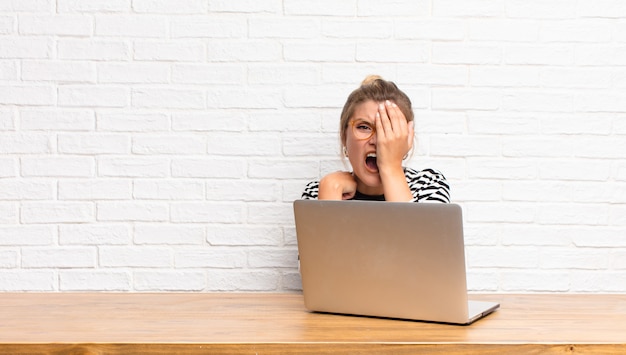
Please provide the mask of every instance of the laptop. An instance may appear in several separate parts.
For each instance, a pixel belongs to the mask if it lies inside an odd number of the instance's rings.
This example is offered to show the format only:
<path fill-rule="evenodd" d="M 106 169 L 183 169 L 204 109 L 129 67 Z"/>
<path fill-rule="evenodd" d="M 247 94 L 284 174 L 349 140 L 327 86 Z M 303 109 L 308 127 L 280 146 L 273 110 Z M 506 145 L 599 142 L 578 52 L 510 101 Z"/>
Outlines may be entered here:
<path fill-rule="evenodd" d="M 406 203 L 367 201 L 339 201 L 297 200 L 293 203 L 305 307 L 311 311 L 468 325 L 497 309 L 500 305 L 494 302 L 468 301 L 463 231 L 462 210 L 458 204 Z"/>

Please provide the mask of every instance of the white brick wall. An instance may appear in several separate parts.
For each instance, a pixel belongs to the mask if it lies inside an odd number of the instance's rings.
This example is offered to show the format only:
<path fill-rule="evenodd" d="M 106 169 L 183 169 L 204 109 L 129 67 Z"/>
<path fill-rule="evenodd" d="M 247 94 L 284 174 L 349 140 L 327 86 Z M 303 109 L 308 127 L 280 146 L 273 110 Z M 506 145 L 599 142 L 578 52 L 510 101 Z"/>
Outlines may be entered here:
<path fill-rule="evenodd" d="M 626 3 L 613 0 L 352 0 L 348 1 L 250 0 L 0 0 L 0 291 L 291 291 L 300 289 L 291 202 L 298 197 L 305 183 L 343 166 L 338 154 L 337 119 L 345 98 L 366 74 L 377 73 L 396 82 L 412 97 L 416 114 L 417 152 L 407 165 L 440 169 L 451 182 L 453 200 L 464 207 L 470 290 L 489 292 L 626 292 Z"/>

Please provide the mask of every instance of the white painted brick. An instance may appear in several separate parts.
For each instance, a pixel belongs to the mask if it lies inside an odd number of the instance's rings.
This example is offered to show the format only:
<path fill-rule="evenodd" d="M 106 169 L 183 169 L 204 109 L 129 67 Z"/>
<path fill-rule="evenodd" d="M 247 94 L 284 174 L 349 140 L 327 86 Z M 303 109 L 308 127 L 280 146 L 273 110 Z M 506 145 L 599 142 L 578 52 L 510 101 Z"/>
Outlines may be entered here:
<path fill-rule="evenodd" d="M 10 12 L 49 12 L 52 8 L 52 2 L 45 0 L 7 0 L 0 3 L 0 10 Z"/>
<path fill-rule="evenodd" d="M 121 113 L 105 112 L 97 115 L 97 126 L 99 131 L 128 132 L 141 132 L 164 131 L 168 130 L 169 126 L 169 120 L 168 115 L 161 113 L 132 113 L 134 112 Z"/>
<path fill-rule="evenodd" d="M 117 200 L 130 199 L 132 195 L 131 190 L 131 182 L 127 180 L 95 180 L 91 179 L 86 181 L 82 180 L 62 180 L 58 182 L 58 198 L 61 200 Z"/>
<path fill-rule="evenodd" d="M 248 204 L 247 209 L 248 210 L 247 217 L 247 222 L 254 224 L 294 224 L 293 208 L 292 203 L 254 202 Z"/>
<path fill-rule="evenodd" d="M 0 228 L 0 245 L 5 246 L 39 246 L 52 245 L 56 236 L 56 232 L 54 228 L 50 226 L 4 226 Z"/>
<path fill-rule="evenodd" d="M 121 224 L 102 224 L 71 224 L 59 226 L 59 243 L 62 245 L 94 245 L 98 246 L 105 245 L 128 245 L 131 239 L 129 227 Z"/>
<path fill-rule="evenodd" d="M 131 9 L 131 0 L 111 0 L 104 2 L 97 0 L 57 0 L 57 10 L 62 13 L 68 12 L 72 13 L 77 12 L 82 12 L 95 13 L 102 12 L 106 13 L 113 12 L 129 12 Z"/>
<path fill-rule="evenodd" d="M 610 0 L 602 0 L 592 1 L 586 0 L 578 3 L 577 6 L 577 14 L 582 17 L 590 17 L 594 18 L 598 17 L 605 18 L 623 18 L 626 14 L 626 4 L 620 1 Z"/>
<path fill-rule="evenodd" d="M 99 83 L 168 83 L 170 76 L 170 71 L 169 66 L 165 63 L 98 63 L 97 68 L 97 75 Z"/>
<path fill-rule="evenodd" d="M 159 181 L 145 180 L 135 180 L 133 183 L 133 197 L 138 199 L 171 200 L 196 200 L 203 199 L 205 194 L 204 187 L 204 182 L 195 180 L 163 180 Z"/>
<path fill-rule="evenodd" d="M 472 226 L 468 226 L 464 228 L 464 238 L 466 247 L 473 246 L 493 247 L 497 246 L 500 239 L 503 234 L 503 230 L 507 227 L 500 225 L 478 224 L 473 224 Z"/>
<path fill-rule="evenodd" d="M 106 267 L 132 267 L 147 268 L 168 267 L 172 265 L 172 253 L 169 248 L 157 247 L 147 247 L 135 248 L 124 246 L 105 246 L 99 248 L 98 254 L 99 266 Z"/>
<path fill-rule="evenodd" d="M 590 249 L 586 249 L 578 248 L 574 249 L 548 248 L 542 248 L 540 255 L 540 267 L 543 269 L 589 269 L 593 270 L 598 269 L 606 269 L 608 266 L 608 250 Z"/>
<path fill-rule="evenodd" d="M 18 223 L 19 217 L 18 207 L 18 203 L 10 203 L 0 202 L 0 223 L 12 225 Z"/>
<path fill-rule="evenodd" d="M 535 87 L 539 85 L 540 81 L 540 72 L 537 68 L 531 67 L 516 66 L 512 67 L 504 67 L 486 66 L 484 67 L 474 67 L 470 68 L 469 77 L 469 81 L 470 85 L 475 86 L 517 87 Z"/>
<path fill-rule="evenodd" d="M 60 106 L 75 107 L 124 107 L 129 105 L 130 89 L 123 87 L 86 86 L 63 86 L 58 89 L 58 102 Z"/>
<path fill-rule="evenodd" d="M 56 96 L 52 86 L 20 86 L 14 85 L 8 86 L 4 85 L 0 85 L 0 104 L 13 105 L 27 105 L 38 106 L 53 105 L 56 101 Z"/>
<path fill-rule="evenodd" d="M 626 269 L 626 250 L 619 250 L 611 252 L 611 267 L 614 269 Z"/>
<path fill-rule="evenodd" d="M 473 178 L 508 179 L 535 179 L 538 175 L 538 170 L 536 161 L 523 159 L 498 159 L 476 158 L 470 158 L 467 162 L 469 176 Z"/>
<path fill-rule="evenodd" d="M 16 177 L 17 173 L 18 165 L 14 159 L 10 158 L 0 158 L 0 178 L 5 178 Z"/>
<path fill-rule="evenodd" d="M 429 60 L 430 52 L 430 45 L 424 43 L 419 41 L 409 41 L 387 42 L 372 41 L 370 42 L 359 42 L 356 46 L 356 60 L 367 62 L 391 62 L 420 63 L 425 63 Z"/>
<path fill-rule="evenodd" d="M 235 224 L 244 222 L 244 208 L 242 205 L 235 203 L 196 202 L 179 202 L 171 204 L 171 221 L 175 223 L 231 223 Z"/>
<path fill-rule="evenodd" d="M 208 152 L 213 155 L 258 156 L 276 156 L 280 154 L 281 148 L 281 140 L 278 134 L 267 133 L 263 135 L 251 134 L 237 134 L 222 133 L 218 134 L 211 134 L 207 136 L 208 144 Z M 245 144 L 237 144 L 234 142 L 245 142 Z"/>
<path fill-rule="evenodd" d="M 22 266 L 25 268 L 76 268 L 80 267 L 87 268 L 92 268 L 96 266 L 96 252 L 95 248 L 63 247 L 65 248 L 22 248 Z"/>
<path fill-rule="evenodd" d="M 542 29 L 542 22 L 535 20 L 524 20 L 502 19 L 484 19 L 473 19 L 469 21 L 468 37 L 470 40 L 481 41 L 525 42 L 533 42 L 537 40 Z"/>
<path fill-rule="evenodd" d="M 495 271 L 475 271 L 471 269 L 467 269 L 467 287 L 469 292 L 494 292 L 498 290 L 499 278 Z"/>
<path fill-rule="evenodd" d="M 162 203 L 138 201 L 117 201 L 113 202 L 97 202 L 97 221 L 118 222 L 126 221 L 147 222 L 161 222 L 169 219 L 169 209 L 167 204 Z"/>
<path fill-rule="evenodd" d="M 134 137 L 132 141 L 132 153 L 137 154 L 201 154 L 206 152 L 206 139 L 204 136 L 196 135 L 143 135 Z"/>
<path fill-rule="evenodd" d="M 130 274 L 126 272 L 110 271 L 75 271 L 63 271 L 59 273 L 59 287 L 60 291 L 103 291 L 107 292 L 126 291 L 130 291 L 132 282 Z"/>
<path fill-rule="evenodd" d="M 97 15 L 95 18 L 95 36 L 120 36 L 150 38 L 164 38 L 167 34 L 167 21 L 165 17 L 159 16 L 134 16 L 113 14 L 115 15 Z"/>
<path fill-rule="evenodd" d="M 610 207 L 610 225 L 621 226 L 626 226 L 626 207 L 623 206 L 625 205 L 616 205 Z"/>
<path fill-rule="evenodd" d="M 20 213 L 20 221 L 27 224 L 56 223 L 84 223 L 94 221 L 95 213 L 95 208 L 93 203 L 87 202 L 25 202 L 21 204 Z"/>
<path fill-rule="evenodd" d="M 566 134 L 570 135 L 591 134 L 609 135 L 615 127 L 615 123 L 620 123 L 619 119 L 615 122 L 612 121 L 617 117 L 613 114 L 607 114 L 581 113 L 573 116 L 571 114 L 538 116 L 541 127 L 541 131 L 547 134 Z"/>
<path fill-rule="evenodd" d="M 600 293 L 605 292 L 623 293 L 626 288 L 626 274 L 623 272 L 608 272 L 604 270 L 600 273 L 596 271 L 577 271 L 571 273 L 571 291 L 580 293 L 583 292 L 595 292 Z"/>
<path fill-rule="evenodd" d="M 545 69 L 541 71 L 541 85 L 545 87 L 579 88 L 609 88 L 611 84 L 613 74 L 611 70 L 592 68 L 594 69 L 584 69 L 578 68 L 574 69 L 566 68 L 553 68 L 549 69 Z"/>
<path fill-rule="evenodd" d="M 502 108 L 508 111 L 532 111 L 555 112 L 572 112 L 574 109 L 574 96 L 569 93 L 556 92 L 541 90 L 534 90 L 530 91 L 510 91 L 505 93 L 502 98 Z"/>
<path fill-rule="evenodd" d="M 60 153 L 71 154 L 89 155 L 112 154 L 129 154 L 131 145 L 129 137 L 119 134 L 59 134 L 57 138 L 58 139 L 57 148 Z"/>
<path fill-rule="evenodd" d="M 574 107 L 576 111 L 583 112 L 617 112 L 622 113 L 626 112 L 626 102 L 623 98 L 623 92 L 615 91 L 602 92 L 598 90 L 596 91 L 576 94 L 574 98 Z"/>
<path fill-rule="evenodd" d="M 307 18 L 295 18 L 291 19 L 283 17 L 278 17 L 274 18 L 265 18 L 251 19 L 248 21 L 249 35 L 252 38 L 279 38 L 302 39 L 311 39 L 319 36 L 321 29 L 320 21 Z"/>
<path fill-rule="evenodd" d="M 15 32 L 16 30 L 16 26 L 17 20 L 15 17 L 9 16 L 0 16 L 0 34 L 6 35 L 7 34 L 11 34 Z"/>
<path fill-rule="evenodd" d="M 506 2 L 506 13 L 507 17 L 520 18 L 556 19 L 565 19 L 577 17 L 577 13 L 576 6 L 572 6 L 571 0 L 554 0 L 547 2 L 540 0 L 510 0 Z"/>
<path fill-rule="evenodd" d="M 232 17 L 228 18 L 217 16 L 211 17 L 197 17 L 185 18 L 181 20 L 173 18 L 170 22 L 170 30 L 172 38 L 242 38 L 246 36 L 247 28 L 247 21 L 243 18 Z"/>
<path fill-rule="evenodd" d="M 463 86 L 467 84 L 468 72 L 467 68 L 464 66 L 452 65 L 428 65 L 430 64 L 418 65 L 408 64 L 406 65 L 399 65 L 397 70 L 398 76 L 405 82 L 413 83 L 423 85 L 429 85 Z"/>
<path fill-rule="evenodd" d="M 166 89 L 168 88 L 158 89 L 147 88 L 145 89 L 132 89 L 132 106 L 140 108 L 179 109 L 201 109 L 206 107 L 206 96 L 204 92 L 200 90 L 184 89 Z"/>
<path fill-rule="evenodd" d="M 326 16 L 342 16 L 353 17 L 355 14 L 356 4 L 355 0 L 338 1 L 330 0 L 322 0 L 314 2 L 303 0 L 285 0 L 283 3 L 285 15 L 298 15 L 315 16 L 319 15 Z"/>
<path fill-rule="evenodd" d="M 500 138 L 496 137 L 474 136 L 461 136 L 451 135 L 449 136 L 443 136 L 431 140 L 429 151 L 431 155 L 436 156 L 500 156 L 502 143 Z"/>
<path fill-rule="evenodd" d="M 255 270 L 222 270 L 216 269 L 207 271 L 209 284 L 206 291 L 228 291 L 232 292 L 237 291 L 247 292 L 254 291 L 270 291 L 276 289 L 278 285 L 280 276 L 276 271 L 268 270 L 259 271 Z"/>
<path fill-rule="evenodd" d="M 353 62 L 356 57 L 356 45 L 348 43 L 322 42 L 317 41 L 291 41 L 283 43 L 283 53 L 285 61 L 294 62 Z"/>
<path fill-rule="evenodd" d="M 98 167 L 97 165 L 98 176 L 105 177 L 165 177 L 169 175 L 170 167 L 169 161 L 160 157 L 156 158 L 150 157 L 129 157 L 123 156 L 121 157 L 107 157 L 98 159 Z"/>
<path fill-rule="evenodd" d="M 502 225 L 502 229 L 499 234 L 502 246 L 538 246 L 567 247 L 571 246 L 574 236 L 577 232 L 578 227 L 570 228 L 563 226 L 543 226 L 519 224 L 509 225 Z"/>
<path fill-rule="evenodd" d="M 432 12 L 434 16 L 439 17 L 490 17 L 503 16 L 505 9 L 505 2 L 501 1 L 483 0 L 434 0 L 432 6 Z"/>
<path fill-rule="evenodd" d="M 322 22 L 322 27 L 321 32 L 323 36 L 330 38 L 356 38 L 379 39 L 390 39 L 393 35 L 393 22 L 385 21 L 378 19 L 376 20 L 331 20 Z"/>
<path fill-rule="evenodd" d="M 135 291 L 199 291 L 205 289 L 207 283 L 207 279 L 205 273 L 200 271 L 193 271 L 165 270 L 161 271 L 138 271 L 133 274 L 133 286 Z"/>
<path fill-rule="evenodd" d="M 0 271 L 0 283 L 3 291 L 14 291 L 18 292 L 31 291 L 55 291 L 56 286 L 56 277 L 54 271 L 24 270 L 12 270 L 8 271 Z"/>
<path fill-rule="evenodd" d="M 508 64 L 527 65 L 569 65 L 574 62 L 575 54 L 573 49 L 568 46 L 561 46 L 556 44 L 554 45 L 542 45 L 520 46 L 507 46 L 504 50 L 504 62 Z"/>
<path fill-rule="evenodd" d="M 581 175 L 581 165 L 580 161 L 570 160 L 550 160 L 537 163 L 538 165 L 539 177 L 544 180 L 595 181 L 606 181 L 610 175 L 611 164 L 607 161 L 585 161 L 585 171 Z"/>
<path fill-rule="evenodd" d="M 76 110 L 58 109 L 50 110 L 26 109 L 22 109 L 19 114 L 20 120 L 20 126 L 21 130 L 62 131 L 91 131 L 95 129 L 95 115 L 93 111 L 80 109 Z"/>
<path fill-rule="evenodd" d="M 288 291 L 302 291 L 302 283 L 301 276 L 299 272 L 284 272 L 281 281 L 281 289 Z"/>
<path fill-rule="evenodd" d="M 500 289 L 506 292 L 565 292 L 570 290 L 571 282 L 568 272 L 553 271 L 547 272 L 530 270 L 528 271 L 512 271 L 502 272 L 500 276 Z"/>
<path fill-rule="evenodd" d="M 276 62 L 281 60 L 282 56 L 282 47 L 279 42 L 271 40 L 247 40 L 237 41 L 231 39 L 227 40 L 217 40 L 209 42 L 208 51 L 208 60 L 212 62 Z"/>
<path fill-rule="evenodd" d="M 504 189 L 501 183 L 496 181 L 490 181 L 482 180 L 480 181 L 464 182 L 462 181 L 454 183 L 453 190 L 454 199 L 457 201 L 497 201 L 502 198 Z"/>
<path fill-rule="evenodd" d="M 605 21 L 585 20 L 579 20 L 557 21 L 544 22 L 541 27 L 539 37 L 540 41 L 549 42 L 583 42 L 596 43 L 607 42 L 611 40 L 611 25 Z"/>
<path fill-rule="evenodd" d="M 490 202 L 474 202 L 464 204 L 464 215 L 467 222 L 472 222 L 491 223 L 495 222 L 518 223 L 531 223 L 535 221 L 537 213 L 537 207 L 531 203 L 512 203 Z"/>
<path fill-rule="evenodd" d="M 206 248 L 202 249 L 187 249 L 177 250 L 175 253 L 175 267 L 180 268 L 227 268 L 227 269 L 244 267 L 246 264 L 246 253 L 243 251 L 234 250 L 226 248 Z"/>
<path fill-rule="evenodd" d="M 504 268 L 533 268 L 539 266 L 539 250 L 534 247 L 512 247 L 506 248 L 468 247 L 466 251 L 468 267 L 473 268 L 489 267 Z"/>
<path fill-rule="evenodd" d="M 172 160 L 171 166 L 172 176 L 174 177 L 193 178 L 240 178 L 245 176 L 246 163 L 244 159 L 232 159 L 212 158 L 208 159 L 204 158 L 178 158 Z"/>
<path fill-rule="evenodd" d="M 244 0 L 235 2 L 228 0 L 209 0 L 209 9 L 213 12 L 224 12 L 247 13 L 277 13 L 282 12 L 283 7 L 282 5 L 282 1 L 278 0 Z"/>
<path fill-rule="evenodd" d="M 208 5 L 206 1 L 202 0 L 133 0 L 132 5 L 133 10 L 138 13 L 154 13 L 177 14 L 185 14 L 204 13 L 208 11 Z"/>
<path fill-rule="evenodd" d="M 394 37 L 400 39 L 438 40 L 456 40 L 460 41 L 465 39 L 466 33 L 466 21 L 461 19 L 447 19 L 427 18 L 425 19 L 419 18 L 411 21 L 404 21 L 400 19 L 395 20 L 395 33 Z"/>
<path fill-rule="evenodd" d="M 134 227 L 134 236 L 133 240 L 135 244 L 156 245 L 162 244 L 173 245 L 202 245 L 205 239 L 205 228 L 201 226 L 169 225 L 151 224 L 139 224 Z"/>
<path fill-rule="evenodd" d="M 23 180 L 25 179 L 16 180 L 10 179 L 12 180 L 0 180 L 0 200 L 47 200 L 54 199 L 54 195 L 55 189 L 53 181 Z"/>
<path fill-rule="evenodd" d="M 297 254 L 298 255 L 297 249 L 281 250 L 282 249 L 266 248 L 268 249 L 251 250 L 248 254 L 248 263 L 250 267 L 257 268 L 297 268 L 298 264 Z"/>
<path fill-rule="evenodd" d="M 206 197 L 208 200 L 223 201 L 275 201 L 280 197 L 280 188 L 279 184 L 271 180 L 240 180 L 230 179 L 228 180 L 212 180 L 207 183 L 207 188 Z"/>
<path fill-rule="evenodd" d="M 282 179 L 301 179 L 314 178 L 318 176 L 318 171 L 317 167 L 305 161 L 305 162 L 288 160 L 266 160 L 268 159 L 258 160 L 250 160 L 248 164 L 248 177 L 255 178 L 274 178 L 279 177 Z"/>
<path fill-rule="evenodd" d="M 464 110 L 468 109 L 479 110 L 495 110 L 500 107 L 502 99 L 502 94 L 498 91 L 494 90 L 476 89 L 433 89 L 432 94 L 432 105 L 433 109 L 452 110 Z"/>
<path fill-rule="evenodd" d="M 317 89 L 312 91 L 312 87 L 297 87 L 285 91 L 282 104 L 287 107 L 292 108 L 329 108 L 327 107 L 340 108 L 344 103 L 342 97 L 347 96 L 354 89 L 354 85 L 347 86 L 326 84 L 328 85 L 318 86 Z M 338 120 L 339 114 L 338 114 L 332 118 L 333 126 L 336 130 L 338 126 Z"/>
<path fill-rule="evenodd" d="M 506 181 L 502 183 L 502 191 L 501 195 L 504 200 L 515 201 L 534 201 L 567 202 L 572 200 L 572 187 L 560 181 L 551 182 L 535 181 Z"/>
<path fill-rule="evenodd" d="M 464 64 L 487 65 L 497 65 L 502 62 L 503 50 L 499 46 L 486 44 L 467 44 L 460 42 L 458 43 L 436 43 L 432 45 L 432 62 L 436 64 Z M 424 46 L 423 50 L 427 53 L 428 48 Z"/>
<path fill-rule="evenodd" d="M 207 110 L 202 113 L 182 113 L 172 115 L 172 131 L 231 131 L 238 132 L 243 130 L 246 126 L 246 119 L 247 115 L 243 113 L 228 112 Z"/>
<path fill-rule="evenodd" d="M 17 250 L 4 250 L 0 249 L 0 269 L 2 269 L 17 268 L 18 266 L 19 255 Z"/>
<path fill-rule="evenodd" d="M 25 38 L 17 37 L 9 37 L 5 38 L 0 38 L 0 58 L 5 59 L 5 58 L 22 59 L 28 58 L 37 59 L 49 58 L 52 56 L 53 48 L 53 43 L 52 39 L 32 37 Z"/>
<path fill-rule="evenodd" d="M 211 226 L 207 229 L 207 240 L 211 245 L 218 246 L 276 246 L 281 244 L 283 240 L 283 233 L 280 227 L 273 225 L 263 226 L 233 225 Z"/>
<path fill-rule="evenodd" d="M 290 110 L 279 112 L 263 112 L 251 116 L 248 122 L 248 129 L 251 131 L 266 131 L 289 132 L 316 132 L 320 130 L 320 117 L 319 113 L 311 112 L 311 110 Z M 221 126 L 215 131 L 225 130 Z M 224 124 L 226 126 L 226 118 L 223 118 Z M 234 121 L 238 124 L 240 122 Z M 238 125 L 231 125 L 236 127 Z"/>
<path fill-rule="evenodd" d="M 93 30 L 94 26 L 92 17 L 88 16 L 74 15 L 37 15 L 35 16 L 29 15 L 19 17 L 19 33 L 27 35 L 76 36 L 89 36 L 93 35 Z"/>
<path fill-rule="evenodd" d="M 388 1 L 381 7 L 381 3 L 375 0 L 361 0 L 357 2 L 358 9 L 356 14 L 359 16 L 372 16 L 376 17 L 383 16 L 405 16 L 408 14 L 418 17 L 428 15 L 431 10 L 430 1 L 425 0 L 407 1 Z"/>
<path fill-rule="evenodd" d="M 90 157 L 83 157 L 78 156 L 74 157 L 47 157 L 25 158 L 21 158 L 21 175 L 27 177 L 93 177 L 95 174 L 95 165 L 94 158 Z"/>
<path fill-rule="evenodd" d="M 287 136 L 283 139 L 282 150 L 285 156 L 310 156 L 314 155 L 323 156 L 336 156 L 336 149 L 338 138 L 339 137 L 327 135 L 321 136 L 317 135 L 313 136 L 297 136 Z"/>
<path fill-rule="evenodd" d="M 609 206 L 605 204 L 576 203 L 578 204 L 553 203 L 555 204 L 546 204 L 536 207 L 536 222 L 540 224 L 565 225 L 607 225 L 609 222 Z"/>
<path fill-rule="evenodd" d="M 183 84 L 241 84 L 245 82 L 245 68 L 239 64 L 235 65 L 227 64 L 178 64 L 172 66 L 172 82 Z"/>
<path fill-rule="evenodd" d="M 16 81 L 18 78 L 18 67 L 16 61 L 0 61 L 0 80 L 12 81 Z"/>
<path fill-rule="evenodd" d="M 584 202 L 598 203 L 615 202 L 620 203 L 626 200 L 623 192 L 613 184 L 605 181 L 594 181 L 592 182 L 579 182 L 573 183 L 571 187 L 572 193 L 572 201 L 586 203 Z"/>
<path fill-rule="evenodd" d="M 130 44 L 122 40 L 116 41 L 112 40 L 63 39 L 58 41 L 57 48 L 57 54 L 59 59 L 82 60 L 129 60 L 131 53 Z"/>
<path fill-rule="evenodd" d="M 189 40 L 185 41 L 161 42 L 134 42 L 134 59 L 142 61 L 169 61 L 192 62 L 198 62 L 206 60 L 206 50 L 205 46 L 202 42 Z"/>
<path fill-rule="evenodd" d="M 264 88 L 252 88 L 248 89 L 230 89 L 214 91 L 209 91 L 208 96 L 208 106 L 212 108 L 233 109 L 276 109 L 283 106 L 283 100 L 281 98 L 280 92 L 273 88 L 266 89 Z"/>
<path fill-rule="evenodd" d="M 518 134 L 525 135 L 538 133 L 542 127 L 539 119 L 536 118 L 531 115 L 521 114 L 512 115 L 508 114 L 505 116 L 499 112 L 471 112 L 467 114 L 468 116 L 468 132 L 472 134 Z M 550 115 L 551 119 L 556 115 Z"/>
<path fill-rule="evenodd" d="M 545 158 L 552 157 L 570 157 L 574 150 L 574 146 L 578 144 L 573 142 L 569 139 L 562 137 L 558 137 L 542 138 L 534 136 L 525 137 L 521 136 L 518 138 L 510 138 L 502 140 L 502 155 L 506 157 L 541 157 Z"/>

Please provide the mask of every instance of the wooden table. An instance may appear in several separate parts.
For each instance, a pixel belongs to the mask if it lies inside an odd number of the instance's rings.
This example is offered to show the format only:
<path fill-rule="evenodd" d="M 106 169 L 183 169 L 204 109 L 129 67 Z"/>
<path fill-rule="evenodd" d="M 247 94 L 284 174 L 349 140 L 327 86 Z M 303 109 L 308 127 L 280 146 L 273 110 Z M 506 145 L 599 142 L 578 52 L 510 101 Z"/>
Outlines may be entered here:
<path fill-rule="evenodd" d="M 103 353 L 123 354 L 142 353 L 172 354 L 274 354 L 283 353 L 316 354 L 324 353 L 367 354 L 391 353 L 396 354 L 445 354 L 474 352 L 484 354 L 534 353 L 539 354 L 589 353 L 626 354 L 626 295 L 533 294 L 529 295 L 473 295 L 472 299 L 497 301 L 502 304 L 500 310 L 469 326 L 464 326 L 386 319 L 314 313 L 305 311 L 301 294 L 164 293 L 160 294 L 130 293 L 0 293 L 0 354 Z"/>

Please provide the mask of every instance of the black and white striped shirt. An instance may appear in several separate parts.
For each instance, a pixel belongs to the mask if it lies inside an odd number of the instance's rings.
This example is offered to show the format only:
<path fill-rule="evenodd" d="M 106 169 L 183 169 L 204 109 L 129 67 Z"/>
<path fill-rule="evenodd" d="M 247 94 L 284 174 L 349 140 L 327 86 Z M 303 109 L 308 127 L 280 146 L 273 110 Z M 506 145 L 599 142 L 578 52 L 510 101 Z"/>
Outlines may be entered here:
<path fill-rule="evenodd" d="M 410 168 L 404 167 L 405 177 L 413 196 L 412 202 L 433 202 L 450 203 L 450 188 L 444 176 L 439 172 L 431 169 L 417 170 Z M 307 184 L 301 198 L 304 199 L 317 199 L 319 190 L 319 181 L 313 181 Z M 358 192 L 352 199 L 369 200 L 379 200 L 384 201 L 384 195 L 374 196 L 362 194 Z"/>

